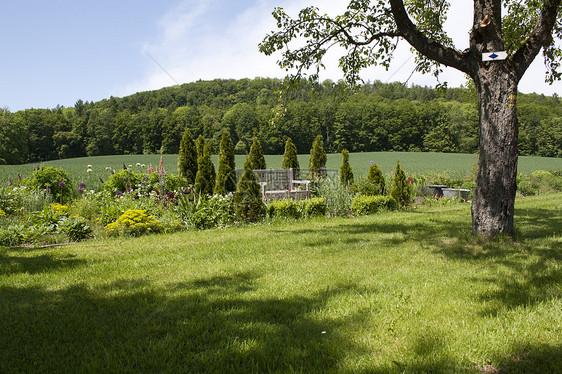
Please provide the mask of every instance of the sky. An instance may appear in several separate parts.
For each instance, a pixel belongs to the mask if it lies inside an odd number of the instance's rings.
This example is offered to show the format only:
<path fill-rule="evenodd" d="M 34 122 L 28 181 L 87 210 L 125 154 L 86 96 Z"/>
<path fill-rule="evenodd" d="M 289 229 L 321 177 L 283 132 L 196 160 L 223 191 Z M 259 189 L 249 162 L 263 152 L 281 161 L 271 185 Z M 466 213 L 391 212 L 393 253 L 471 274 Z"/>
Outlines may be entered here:
<path fill-rule="evenodd" d="M 342 12 L 347 2 L 334 0 L 77 0 L 2 0 L 0 26 L 0 107 L 15 111 L 30 108 L 54 108 L 58 105 L 72 108 L 78 99 L 85 101 L 97 101 L 113 96 L 120 97 L 143 91 L 202 80 L 263 77 L 282 78 L 286 73 L 276 65 L 277 56 L 265 56 L 258 51 L 258 45 L 268 32 L 275 30 L 275 21 L 271 15 L 274 7 L 281 7 L 294 17 L 301 8 L 311 5 L 319 7 L 322 12 L 334 15 Z M 363 80 L 390 82 L 397 81 L 426 86 L 435 86 L 436 80 L 430 75 L 415 74 L 408 80 L 414 68 L 414 60 L 407 44 L 403 42 L 396 53 L 389 71 L 378 68 L 367 68 L 362 75 Z M 459 50 L 468 47 L 468 34 L 472 21 L 472 1 L 453 1 L 446 27 Z M 544 67 L 539 55 L 518 86 L 521 93 L 562 94 L 562 83 L 544 84 Z M 342 75 L 337 66 L 338 53 L 336 49 L 328 57 L 326 70 L 321 73 L 320 79 L 341 80 Z M 458 87 L 466 82 L 464 74 L 448 68 L 441 79 L 451 87 Z"/>

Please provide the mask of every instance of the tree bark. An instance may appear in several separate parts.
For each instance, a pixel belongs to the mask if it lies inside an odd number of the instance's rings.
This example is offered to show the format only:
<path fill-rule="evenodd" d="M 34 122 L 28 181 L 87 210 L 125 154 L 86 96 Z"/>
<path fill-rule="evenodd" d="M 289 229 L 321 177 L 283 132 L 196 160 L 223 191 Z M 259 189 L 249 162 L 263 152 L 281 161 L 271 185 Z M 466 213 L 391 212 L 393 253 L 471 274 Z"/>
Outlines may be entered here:
<path fill-rule="evenodd" d="M 480 126 L 479 131 L 479 157 L 476 187 L 472 204 L 472 235 L 480 235 L 484 237 L 495 237 L 501 233 L 514 236 L 514 205 L 516 193 L 516 185 L 518 154 L 518 126 L 516 104 L 518 79 L 514 71 L 511 71 L 505 61 L 495 61 L 482 64 L 475 80 L 476 89 L 478 97 Z"/>

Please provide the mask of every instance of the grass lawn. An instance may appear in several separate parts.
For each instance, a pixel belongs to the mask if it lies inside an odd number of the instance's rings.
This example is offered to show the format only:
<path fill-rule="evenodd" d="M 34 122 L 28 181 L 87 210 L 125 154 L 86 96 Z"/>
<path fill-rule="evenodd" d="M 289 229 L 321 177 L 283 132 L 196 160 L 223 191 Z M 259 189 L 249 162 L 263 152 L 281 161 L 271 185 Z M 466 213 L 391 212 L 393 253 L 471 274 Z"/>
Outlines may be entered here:
<path fill-rule="evenodd" d="M 483 242 L 470 236 L 470 205 L 454 204 L 363 217 L 288 221 L 208 231 L 197 231 L 41 249 L 0 249 L 0 372 L 213 372 L 236 373 L 291 372 L 314 373 L 500 373 L 561 373 L 562 367 L 562 193 L 516 200 L 517 241 Z"/>

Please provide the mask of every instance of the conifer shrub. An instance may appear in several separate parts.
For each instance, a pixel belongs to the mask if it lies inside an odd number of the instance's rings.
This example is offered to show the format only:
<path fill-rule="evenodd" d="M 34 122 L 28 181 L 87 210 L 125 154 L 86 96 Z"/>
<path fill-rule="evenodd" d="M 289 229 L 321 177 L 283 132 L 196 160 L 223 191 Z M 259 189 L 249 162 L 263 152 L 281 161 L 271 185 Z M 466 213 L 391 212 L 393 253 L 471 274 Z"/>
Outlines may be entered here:
<path fill-rule="evenodd" d="M 375 163 L 371 162 L 371 165 L 368 172 L 366 178 L 362 178 L 355 182 L 353 191 L 360 195 L 371 196 L 384 195 L 386 191 L 386 182 L 383 175 L 381 170 Z"/>
<path fill-rule="evenodd" d="M 376 163 L 372 163 L 370 166 L 367 176 L 367 180 L 371 183 L 376 187 L 378 191 L 377 195 L 384 195 L 386 191 L 385 192 L 386 185 L 385 184 L 386 182 L 383 175 L 381 170 Z"/>
<path fill-rule="evenodd" d="M 252 170 L 262 169 L 266 169 L 266 164 L 261 145 L 257 137 L 254 137 L 253 139 L 248 158 L 249 160 L 249 165 Z"/>
<path fill-rule="evenodd" d="M 351 210 L 354 215 L 366 215 L 375 213 L 381 211 L 389 211 L 398 209 L 398 204 L 394 198 L 390 196 L 366 196 L 360 195 L 355 197 L 352 201 L 351 206 Z"/>
<path fill-rule="evenodd" d="M 64 170 L 50 166 L 41 167 L 34 171 L 30 177 L 25 181 L 23 183 L 28 185 L 31 188 L 41 190 L 51 195 L 56 201 L 63 202 L 68 201 L 72 196 L 72 182 L 68 174 Z"/>
<path fill-rule="evenodd" d="M 198 159 L 204 155 L 204 148 L 206 144 L 206 141 L 203 135 L 199 135 L 199 136 L 196 141 L 197 159 Z"/>
<path fill-rule="evenodd" d="M 342 164 L 340 168 L 340 182 L 341 182 L 343 186 L 351 186 L 353 183 L 354 176 L 353 175 L 352 169 L 349 163 L 349 152 L 346 148 L 342 152 Z"/>
<path fill-rule="evenodd" d="M 403 207 L 409 205 L 411 198 L 411 194 L 410 187 L 408 183 L 404 172 L 400 166 L 398 161 L 397 163 L 393 178 L 393 182 L 390 194 L 399 205 Z"/>
<path fill-rule="evenodd" d="M 321 135 L 318 135 L 314 141 L 310 153 L 309 167 L 310 176 L 313 178 L 320 178 L 325 176 L 322 170 L 326 166 L 327 158 L 326 153 L 323 146 L 323 140 Z"/>
<path fill-rule="evenodd" d="M 216 178 L 216 174 L 215 170 L 214 165 L 211 160 L 211 155 L 209 147 L 207 144 L 204 144 L 203 156 L 198 159 L 198 169 L 195 181 L 194 188 L 198 194 L 209 195 L 213 194 Z"/>
<path fill-rule="evenodd" d="M 178 176 L 189 185 L 194 185 L 198 167 L 197 157 L 198 158 L 196 145 L 189 130 L 187 127 L 181 139 L 178 157 Z"/>
<path fill-rule="evenodd" d="M 262 199 L 261 189 L 258 183 L 255 175 L 252 171 L 248 157 L 245 163 L 243 172 L 237 185 L 237 189 L 234 195 L 234 209 L 236 217 L 240 220 L 246 222 L 256 222 L 262 219 L 265 215 L 266 211 L 266 207 Z"/>
<path fill-rule="evenodd" d="M 242 139 L 240 139 L 236 144 L 234 150 L 235 154 L 238 155 L 243 155 L 247 154 L 248 149 L 247 147 L 247 143 Z"/>
<path fill-rule="evenodd" d="M 281 168 L 284 169 L 293 169 L 293 175 L 295 179 L 299 179 L 300 170 L 300 166 L 298 160 L 297 149 L 291 138 L 288 138 L 285 144 L 285 148 Z"/>
<path fill-rule="evenodd" d="M 220 195 L 224 195 L 230 192 L 234 192 L 236 189 L 236 181 L 235 158 L 233 145 L 228 132 L 224 132 L 221 139 L 219 149 L 218 168 L 215 186 L 214 193 Z"/>

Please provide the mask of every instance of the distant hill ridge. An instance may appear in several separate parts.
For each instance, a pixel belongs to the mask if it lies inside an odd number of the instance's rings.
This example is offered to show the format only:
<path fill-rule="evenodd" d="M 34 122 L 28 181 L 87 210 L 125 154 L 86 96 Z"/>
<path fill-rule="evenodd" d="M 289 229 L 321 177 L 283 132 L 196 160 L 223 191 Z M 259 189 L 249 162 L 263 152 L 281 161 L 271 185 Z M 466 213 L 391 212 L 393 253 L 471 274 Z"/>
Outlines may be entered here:
<path fill-rule="evenodd" d="M 308 153 L 315 136 L 321 134 L 327 152 L 340 152 L 344 149 L 354 152 L 391 151 L 419 151 L 475 153 L 478 145 L 478 112 L 474 90 L 463 88 L 436 89 L 417 86 L 407 87 L 399 83 L 368 82 L 350 91 L 342 82 L 325 81 L 317 84 L 304 81 L 284 95 L 285 89 L 283 80 L 268 78 L 201 81 L 92 102 L 77 101 L 73 108 L 29 109 L 12 113 L 7 110 L 0 110 L 0 164 L 15 164 L 84 156 L 127 154 L 177 153 L 181 136 L 187 127 L 195 138 L 202 134 L 207 139 L 212 151 L 216 154 L 222 132 L 228 131 L 239 155 L 245 153 L 252 138 L 257 135 L 265 154 L 281 154 L 287 137 L 292 139 L 299 153 Z M 533 94 L 521 94 L 518 98 L 520 154 L 562 158 L 562 106 L 558 97 Z"/>

